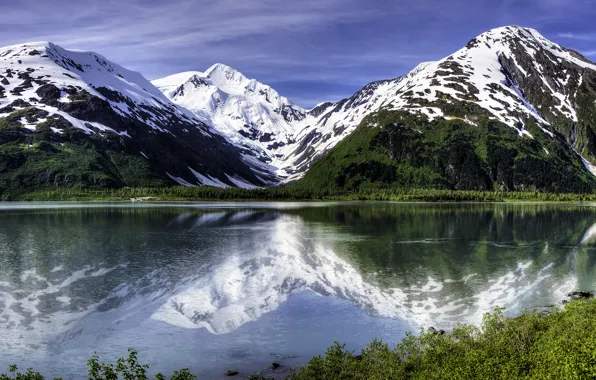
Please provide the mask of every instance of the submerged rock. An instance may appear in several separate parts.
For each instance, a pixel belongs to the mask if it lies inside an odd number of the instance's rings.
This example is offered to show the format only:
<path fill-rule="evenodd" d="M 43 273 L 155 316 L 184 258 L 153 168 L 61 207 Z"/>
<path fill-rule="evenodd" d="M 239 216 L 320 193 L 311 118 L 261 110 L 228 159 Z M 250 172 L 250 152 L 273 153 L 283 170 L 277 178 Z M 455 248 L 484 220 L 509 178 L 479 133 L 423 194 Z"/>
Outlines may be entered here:
<path fill-rule="evenodd" d="M 225 376 L 235 376 L 239 374 L 237 371 L 235 371 L 229 370 L 225 372 Z"/>
<path fill-rule="evenodd" d="M 595 295 L 593 291 L 574 291 L 569 293 L 566 295 L 570 298 L 562 301 L 562 304 L 567 304 L 571 301 L 579 300 L 583 300 L 595 298 Z"/>
<path fill-rule="evenodd" d="M 432 334 L 435 335 L 443 335 L 447 332 L 446 331 L 442 329 L 438 330 L 432 326 L 428 328 L 427 332 Z"/>
<path fill-rule="evenodd" d="M 293 354 L 289 355 L 285 355 L 274 353 L 270 353 L 270 356 L 274 356 L 279 359 L 282 360 L 290 358 L 290 359 L 295 358 L 299 357 L 298 356 Z"/>
<path fill-rule="evenodd" d="M 573 291 L 575 292 L 568 293 L 567 296 L 571 298 L 571 300 L 578 300 L 594 298 L 594 292 L 590 291 Z"/>

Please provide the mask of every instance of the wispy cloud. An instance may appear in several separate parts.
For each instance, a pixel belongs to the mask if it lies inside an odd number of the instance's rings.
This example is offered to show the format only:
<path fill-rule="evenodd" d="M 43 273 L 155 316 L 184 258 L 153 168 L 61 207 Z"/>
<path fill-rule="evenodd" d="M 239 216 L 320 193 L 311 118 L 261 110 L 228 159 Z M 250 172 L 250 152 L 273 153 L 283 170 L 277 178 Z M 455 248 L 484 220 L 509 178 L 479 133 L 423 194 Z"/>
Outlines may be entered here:
<path fill-rule="evenodd" d="M 345 25 L 373 20 L 381 11 L 373 7 L 365 7 L 356 0 L 307 0 L 281 3 L 277 0 L 151 1 L 132 0 L 128 1 L 106 0 L 100 2 L 93 0 L 80 0 L 76 2 L 64 0 L 43 1 L 39 0 L 25 0 L 14 4 L 0 4 L 0 12 L 3 16 L 3 23 L 0 27 L 0 44 L 5 45 L 34 40 L 49 40 L 65 47 L 96 50 L 110 58 L 139 70 L 149 67 L 152 72 L 151 63 L 176 60 L 195 64 L 200 67 L 206 67 L 215 62 L 246 61 L 248 57 L 259 55 L 261 63 L 289 56 L 283 52 L 293 45 L 305 45 L 313 35 L 324 32 L 331 25 Z"/>
<path fill-rule="evenodd" d="M 117 42 L 126 46 L 159 47 L 163 46 L 172 47 L 193 44 L 205 45 L 233 39 L 276 32 L 280 30 L 309 30 L 328 22 L 351 22 L 375 16 L 376 11 L 341 7 L 340 0 L 307 0 L 284 4 L 271 0 L 239 0 L 197 1 L 142 1 L 138 0 L 122 1 L 107 0 L 99 2 L 92 0 L 82 0 L 75 2 L 61 0 L 44 2 L 37 0 L 24 0 L 17 7 L 13 4 L 0 5 L 4 24 L 21 25 L 20 35 L 37 35 L 41 37 L 50 37 L 65 45 L 91 42 L 109 45 Z M 61 23 L 60 28 L 47 28 Z M 57 29 L 61 32 L 51 33 Z"/>
<path fill-rule="evenodd" d="M 559 33 L 558 36 L 565 39 L 579 40 L 582 41 L 596 41 L 596 33 L 576 33 L 566 32 L 564 33 Z"/>
<path fill-rule="evenodd" d="M 217 62 L 225 63 L 261 81 L 272 85 L 283 94 L 307 107 L 327 98 L 336 99 L 350 96 L 359 87 L 373 80 L 392 78 L 404 74 L 421 61 L 436 60 L 452 53 L 478 34 L 490 28 L 508 24 L 516 24 L 537 28 L 551 39 L 572 40 L 576 49 L 591 57 L 596 34 L 593 24 L 596 13 L 595 0 L 465 0 L 458 1 L 424 0 L 305 0 L 298 1 L 257 0 L 21 0 L 0 2 L 0 46 L 35 40 L 49 40 L 62 46 L 96 51 L 128 68 L 139 71 L 150 79 L 188 70 L 203 70 Z"/>

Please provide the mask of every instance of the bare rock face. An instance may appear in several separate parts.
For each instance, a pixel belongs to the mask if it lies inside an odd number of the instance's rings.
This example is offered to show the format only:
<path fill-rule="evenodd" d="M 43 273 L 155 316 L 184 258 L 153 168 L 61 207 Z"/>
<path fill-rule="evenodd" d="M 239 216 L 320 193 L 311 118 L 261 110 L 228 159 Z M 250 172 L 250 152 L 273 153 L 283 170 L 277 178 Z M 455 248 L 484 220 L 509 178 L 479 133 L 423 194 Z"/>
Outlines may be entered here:
<path fill-rule="evenodd" d="M 61 91 L 56 85 L 52 84 L 46 84 L 41 86 L 36 90 L 36 94 L 40 97 L 40 101 L 43 103 L 54 106 L 58 105 L 58 100 L 61 95 Z"/>

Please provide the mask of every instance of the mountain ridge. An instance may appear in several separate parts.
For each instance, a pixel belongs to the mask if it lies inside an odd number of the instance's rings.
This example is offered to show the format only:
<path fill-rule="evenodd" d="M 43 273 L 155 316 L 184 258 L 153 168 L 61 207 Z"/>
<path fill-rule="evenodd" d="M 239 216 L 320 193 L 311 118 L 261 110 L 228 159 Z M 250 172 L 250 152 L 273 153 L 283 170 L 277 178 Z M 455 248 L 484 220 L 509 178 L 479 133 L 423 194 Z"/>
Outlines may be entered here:
<path fill-rule="evenodd" d="M 596 70 L 596 65 L 578 53 L 547 40 L 534 29 L 517 26 L 507 26 L 492 29 L 472 39 L 460 50 L 438 61 L 421 63 L 405 75 L 392 79 L 379 80 L 366 85 L 350 97 L 336 102 L 323 102 L 308 110 L 304 119 L 299 120 L 284 130 L 294 132 L 275 142 L 269 152 L 265 147 L 260 155 L 275 167 L 282 183 L 300 179 L 312 164 L 352 132 L 365 116 L 386 107 L 417 113 L 423 113 L 431 120 L 437 117 L 453 117 L 445 114 L 442 106 L 428 105 L 447 96 L 447 102 L 462 101 L 478 105 L 498 120 L 517 130 L 520 135 L 528 135 L 529 131 L 524 126 L 524 119 L 529 117 L 536 119 L 540 128 L 551 134 L 548 125 L 562 118 L 577 122 L 577 115 L 569 95 L 558 86 L 551 85 L 549 78 L 554 72 L 542 73 L 540 66 L 524 68 L 517 64 L 516 57 L 523 59 L 522 51 L 544 55 L 549 59 L 585 69 Z M 560 103 L 539 106 L 549 107 L 548 115 L 543 118 L 544 108 L 537 110 L 525 96 L 518 86 L 511 81 L 511 75 L 503 72 L 504 66 L 517 71 L 522 75 L 529 72 L 541 78 L 543 87 Z M 586 162 L 586 167 L 591 168 L 596 159 L 580 146 L 578 150 Z M 242 132 L 234 141 L 241 142 L 246 133 Z M 476 116 L 471 114 L 466 120 L 471 124 Z M 198 112 L 196 107 L 187 106 L 192 111 Z M 526 55 L 524 65 L 529 63 Z M 176 103 L 176 97 L 169 97 Z M 559 119 L 553 121 L 553 115 Z M 577 85 L 576 81 L 569 85 Z"/>
<path fill-rule="evenodd" d="M 471 135 L 477 134 L 472 145 L 477 150 L 478 170 L 484 178 L 468 181 L 464 187 L 471 190 L 477 184 L 482 189 L 542 189 L 549 186 L 542 180 L 522 181 L 496 177 L 506 172 L 486 154 L 486 130 L 493 131 L 511 146 L 507 163 L 514 173 L 519 158 L 535 169 L 538 157 L 559 174 L 571 172 L 563 167 L 565 162 L 575 170 L 576 190 L 593 188 L 594 178 L 586 176 L 585 170 L 596 174 L 596 65 L 577 52 L 550 41 L 533 29 L 516 26 L 506 26 L 490 30 L 472 39 L 461 49 L 441 60 L 421 63 L 404 76 L 371 82 L 350 97 L 336 102 L 323 102 L 308 110 L 298 106 L 272 88 L 224 64 L 216 63 L 204 71 L 188 71 L 148 82 L 140 73 L 128 70 L 93 52 L 64 49 L 50 42 L 26 43 L 0 48 L 0 142 L 6 163 L 0 170 L 0 189 L 75 186 L 108 187 L 185 185 L 253 188 L 288 184 L 307 176 L 310 168 L 322 161 L 359 128 L 385 127 L 408 120 L 405 128 L 425 135 L 423 140 L 435 134 L 428 126 L 450 129 L 459 122 Z M 442 179 L 414 181 L 417 186 L 459 188 L 454 176 L 445 172 L 444 164 L 423 159 L 425 167 Z M 393 152 L 391 161 L 382 160 L 388 178 L 402 156 Z M 338 179 L 353 170 L 346 166 L 336 179 L 329 176 L 321 186 L 346 182 Z M 55 167 L 47 168 L 49 157 L 60 157 Z M 400 132 L 386 138 L 411 139 Z M 86 164 L 77 154 L 94 158 Z M 68 155 L 75 147 L 75 162 Z M 371 181 L 366 174 L 360 182 Z M 554 188 L 564 190 L 564 183 Z M 447 137 L 460 132 L 450 131 Z"/>

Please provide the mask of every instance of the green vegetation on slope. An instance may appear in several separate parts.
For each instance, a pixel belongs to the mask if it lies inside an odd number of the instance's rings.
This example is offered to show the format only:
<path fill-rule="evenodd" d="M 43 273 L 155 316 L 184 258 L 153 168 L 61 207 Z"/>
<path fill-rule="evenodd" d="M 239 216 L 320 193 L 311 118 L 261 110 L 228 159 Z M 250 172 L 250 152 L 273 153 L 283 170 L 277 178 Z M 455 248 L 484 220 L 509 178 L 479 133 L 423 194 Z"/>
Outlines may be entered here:
<path fill-rule="evenodd" d="M 112 133 L 102 137 L 97 135 L 87 135 L 64 119 L 58 118 L 50 118 L 37 124 L 34 132 L 24 128 L 19 120 L 30 112 L 41 112 L 33 106 L 13 113 L 0 119 L 0 190 L 3 194 L 17 194 L 42 189 L 75 188 L 100 189 L 130 186 L 168 186 L 170 181 L 156 174 L 148 161 L 143 158 L 132 155 L 126 152 L 118 145 L 120 137 Z M 63 130 L 62 134 L 52 133 L 52 128 Z"/>
<path fill-rule="evenodd" d="M 356 199 L 433 200 L 400 195 L 408 189 L 517 192 L 592 193 L 596 190 L 596 180 L 584 166 L 579 155 L 566 143 L 563 135 L 550 136 L 531 120 L 525 120 L 525 125 L 532 137 L 522 136 L 514 129 L 490 118 L 486 111 L 472 103 L 440 101 L 425 105 L 440 107 L 450 119 L 428 120 L 427 116 L 400 111 L 381 110 L 366 117 L 358 128 L 312 166 L 303 179 L 280 190 L 260 191 L 249 194 L 233 189 L 225 195 L 194 196 L 194 198 L 227 199 L 278 199 L 319 199 L 323 197 Z M 134 139 L 123 138 L 115 133 L 104 132 L 88 135 L 61 118 L 51 117 L 37 124 L 34 131 L 25 128 L 20 121 L 42 117 L 44 111 L 30 106 L 0 118 L 0 190 L 2 199 L 17 199 L 30 192 L 72 193 L 85 189 L 93 191 L 131 187 L 162 188 L 172 184 L 165 172 L 175 173 L 197 159 L 196 154 L 206 157 L 218 156 L 222 152 L 201 151 L 178 157 L 171 152 L 182 152 L 177 140 L 165 135 L 156 140 L 154 135 L 136 134 Z M 464 195 L 448 196 L 449 200 L 494 200 L 493 196 Z M 577 146 L 588 156 L 596 141 L 596 136 Z M 141 151 L 152 152 L 149 159 L 140 156 Z M 200 190 L 197 194 L 213 194 L 215 190 Z M 152 193 L 171 194 L 170 190 L 157 190 Z M 177 165 L 178 158 L 187 163 Z M 51 133 L 59 129 L 64 133 Z M 65 199 L 61 196 L 50 200 Z M 435 200 L 443 200 L 443 194 Z"/>
<path fill-rule="evenodd" d="M 557 135 L 551 137 L 530 120 L 525 121 L 532 138 L 520 135 L 512 128 L 483 116 L 476 117 L 473 123 L 456 116 L 450 120 L 440 119 L 429 121 L 425 116 L 396 111 L 382 110 L 365 118 L 358 128 L 312 166 L 297 186 L 311 188 L 343 189 L 349 191 L 372 188 L 422 188 L 429 189 L 570 192 L 577 193 L 592 192 L 596 187 L 596 181 L 584 166 L 579 156 Z M 452 109 L 448 115 L 459 115 L 456 109 Z"/>
<path fill-rule="evenodd" d="M 393 348 L 380 341 L 373 341 L 359 354 L 345 350 L 345 346 L 336 343 L 328 349 L 324 356 L 317 356 L 289 376 L 290 380 L 319 380 L 461 379 L 596 379 L 596 300 L 572 301 L 564 308 L 547 314 L 527 311 L 515 318 L 504 318 L 501 308 L 485 315 L 481 327 L 470 325 L 460 325 L 446 333 L 432 329 L 424 330 L 418 335 L 408 334 L 404 340 Z M 139 364 L 135 351 L 130 350 L 128 359 L 121 358 L 114 364 L 100 363 L 96 354 L 89 361 L 89 380 L 118 379 L 117 374 L 128 380 L 146 380 L 148 366 Z M 0 374 L 0 380 L 44 380 L 43 376 L 30 370 L 24 374 L 18 374 L 14 365 L 10 370 L 11 374 Z M 174 373 L 171 379 L 180 380 L 196 379 L 187 368 Z M 158 374 L 155 379 L 166 379 Z M 261 378 L 253 375 L 253 379 Z"/>
<path fill-rule="evenodd" d="M 381 110 L 366 117 L 358 128 L 318 161 L 298 183 L 278 188 L 248 192 L 242 189 L 218 190 L 209 189 L 184 191 L 167 189 L 172 181 L 164 174 L 168 167 L 161 164 L 177 161 L 171 156 L 147 160 L 137 153 L 147 145 L 158 144 L 154 150 L 164 150 L 163 146 L 173 143 L 163 136 L 158 143 L 152 136 L 137 136 L 137 140 L 123 139 L 115 133 L 108 133 L 87 135 L 63 119 L 54 118 L 38 123 L 34 132 L 24 128 L 20 121 L 41 111 L 33 107 L 16 111 L 0 120 L 0 195 L 2 199 L 31 199 L 60 200 L 77 198 L 71 194 L 86 194 L 83 199 L 94 191 L 109 199 L 122 199 L 115 194 L 128 187 L 147 188 L 134 191 L 165 199 L 371 199 L 398 200 L 497 200 L 504 197 L 490 195 L 495 192 L 565 193 L 592 194 L 596 191 L 596 180 L 584 166 L 580 158 L 566 142 L 562 135 L 550 136 L 531 120 L 526 120 L 525 125 L 533 137 L 522 136 L 514 129 L 492 119 L 475 104 L 457 103 L 431 104 L 442 108 L 451 119 L 428 120 L 426 116 L 399 111 Z M 473 194 L 433 193 L 432 190 L 483 192 Z M 422 197 L 407 192 L 411 189 L 425 189 Z M 63 130 L 62 134 L 50 133 L 56 128 Z M 471 122 L 466 115 L 476 115 Z M 44 197 L 49 192 L 57 198 Z M 167 151 L 180 151 L 175 146 Z M 584 146 L 591 149 L 593 143 Z"/>

